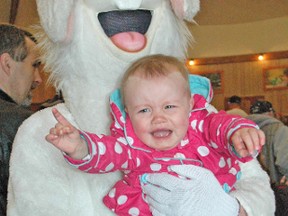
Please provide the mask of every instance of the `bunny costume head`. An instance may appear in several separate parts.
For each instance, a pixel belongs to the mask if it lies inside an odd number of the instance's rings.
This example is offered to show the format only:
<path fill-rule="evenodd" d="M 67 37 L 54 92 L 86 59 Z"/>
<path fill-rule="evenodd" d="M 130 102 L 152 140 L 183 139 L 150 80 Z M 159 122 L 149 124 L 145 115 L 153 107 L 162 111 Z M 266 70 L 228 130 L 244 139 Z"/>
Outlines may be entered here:
<path fill-rule="evenodd" d="M 146 55 L 160 53 L 174 56 L 184 60 L 188 44 L 191 40 L 191 35 L 183 20 L 192 21 L 199 8 L 199 0 L 91 0 L 75 0 L 55 1 L 37 0 L 38 9 L 42 25 L 47 35 L 44 35 L 43 45 L 44 51 L 44 61 L 48 70 L 52 72 L 52 77 L 56 83 L 58 88 L 62 89 L 67 106 L 82 129 L 99 132 L 108 131 L 108 96 L 118 85 L 122 75 L 129 64 L 136 59 Z"/>

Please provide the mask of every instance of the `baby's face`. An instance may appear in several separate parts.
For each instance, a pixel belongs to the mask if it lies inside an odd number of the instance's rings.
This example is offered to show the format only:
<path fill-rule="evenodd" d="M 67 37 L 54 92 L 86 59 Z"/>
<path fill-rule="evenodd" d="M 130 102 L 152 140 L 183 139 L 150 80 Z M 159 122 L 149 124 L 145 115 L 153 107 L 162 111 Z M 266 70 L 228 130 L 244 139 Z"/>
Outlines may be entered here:
<path fill-rule="evenodd" d="M 124 92 L 125 96 L 126 111 L 127 111 L 130 117 L 135 133 L 141 141 L 150 147 L 159 150 L 168 150 L 177 146 L 187 133 L 189 118 L 189 114 L 193 106 L 193 100 L 187 86 L 185 79 L 178 73 L 173 72 L 168 75 L 154 78 L 148 78 L 148 79 L 137 76 L 130 77 Z"/>

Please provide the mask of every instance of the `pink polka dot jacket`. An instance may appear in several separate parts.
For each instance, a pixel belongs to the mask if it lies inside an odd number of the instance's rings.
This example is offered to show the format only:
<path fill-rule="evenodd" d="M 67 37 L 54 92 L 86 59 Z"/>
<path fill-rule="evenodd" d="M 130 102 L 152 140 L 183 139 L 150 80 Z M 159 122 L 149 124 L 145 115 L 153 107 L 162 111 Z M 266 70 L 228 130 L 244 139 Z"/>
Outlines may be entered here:
<path fill-rule="evenodd" d="M 105 173 L 120 170 L 124 171 L 123 179 L 115 184 L 108 194 L 103 199 L 105 205 L 118 215 L 152 215 L 149 210 L 149 207 L 145 200 L 145 196 L 142 192 L 140 178 L 144 173 L 167 172 L 170 165 L 176 165 L 187 164 L 204 167 L 212 171 L 226 192 L 234 189 L 233 186 L 241 174 L 238 161 L 245 162 L 251 160 L 253 157 L 239 158 L 233 149 L 233 145 L 229 141 L 232 134 L 241 127 L 257 127 L 252 121 L 236 116 L 227 115 L 224 111 L 217 112 L 209 103 L 212 97 L 212 93 L 210 82 L 205 78 L 194 75 L 190 77 L 191 89 L 195 103 L 189 119 L 190 124 L 186 135 L 176 148 L 165 151 L 158 151 L 147 146 L 143 143 L 135 136 L 129 116 L 124 112 L 119 91 L 115 91 L 110 98 L 111 113 L 113 121 L 110 128 L 112 135 L 98 135 L 85 132 L 80 132 L 87 142 L 90 154 L 82 160 L 76 160 L 64 155 L 67 161 L 72 165 L 83 171 L 91 173 Z"/>

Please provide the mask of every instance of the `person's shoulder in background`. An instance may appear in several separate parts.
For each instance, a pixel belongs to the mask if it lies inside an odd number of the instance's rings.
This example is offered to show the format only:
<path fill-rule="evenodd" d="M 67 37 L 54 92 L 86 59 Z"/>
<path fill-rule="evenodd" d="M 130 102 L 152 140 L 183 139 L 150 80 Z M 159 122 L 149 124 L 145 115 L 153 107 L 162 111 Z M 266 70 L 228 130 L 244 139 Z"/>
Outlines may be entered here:
<path fill-rule="evenodd" d="M 235 109 L 227 110 L 226 113 L 234 115 L 240 115 L 242 117 L 247 117 L 248 115 L 245 111 L 239 108 L 233 108 Z"/>

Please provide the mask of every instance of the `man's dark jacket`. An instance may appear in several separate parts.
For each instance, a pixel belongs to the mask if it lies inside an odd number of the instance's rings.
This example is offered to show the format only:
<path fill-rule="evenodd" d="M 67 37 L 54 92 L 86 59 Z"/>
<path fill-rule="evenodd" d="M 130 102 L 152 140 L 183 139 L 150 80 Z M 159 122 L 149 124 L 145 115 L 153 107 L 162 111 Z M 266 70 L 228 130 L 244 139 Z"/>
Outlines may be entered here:
<path fill-rule="evenodd" d="M 15 136 L 19 127 L 25 119 L 29 117 L 32 113 L 32 111 L 18 105 L 6 94 L 0 89 L 0 143 L 1 147 L 0 152 L 0 215 L 5 216 L 7 207 L 7 189 L 9 173 L 9 161 L 12 148 L 12 144 Z"/>

